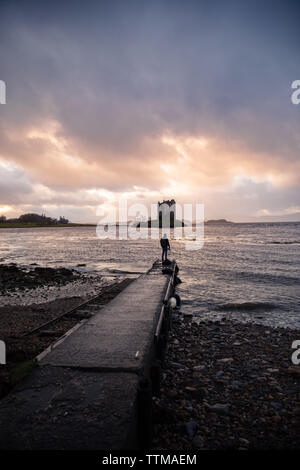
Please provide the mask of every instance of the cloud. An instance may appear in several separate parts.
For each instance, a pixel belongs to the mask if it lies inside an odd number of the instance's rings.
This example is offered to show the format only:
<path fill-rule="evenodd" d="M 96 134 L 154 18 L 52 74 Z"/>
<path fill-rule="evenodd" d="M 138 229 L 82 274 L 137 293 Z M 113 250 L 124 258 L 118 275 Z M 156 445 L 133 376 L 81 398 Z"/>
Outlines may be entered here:
<path fill-rule="evenodd" d="M 0 159 L 0 197 L 1 205 L 6 205 L 22 203 L 25 197 L 32 194 L 32 186 L 30 181 L 27 177 L 23 171 L 16 166 Z"/>
<path fill-rule="evenodd" d="M 14 2 L 3 2 L 0 28 L 1 78 L 7 83 L 7 104 L 0 109 L 0 158 L 18 169 L 20 175 L 13 178 L 21 184 L 4 183 L 0 189 L 1 203 L 38 203 L 42 209 L 53 204 L 66 208 L 66 213 L 82 205 L 82 214 L 86 214 L 86 207 L 96 207 L 99 201 L 92 198 L 103 190 L 116 198 L 125 194 L 146 200 L 161 195 L 198 199 L 205 203 L 212 215 L 222 210 L 224 215 L 242 217 L 242 213 L 259 214 L 259 210 L 271 210 L 275 195 L 289 207 L 298 206 L 297 191 L 300 185 L 300 164 L 299 109 L 290 103 L 291 82 L 298 78 L 297 51 L 298 28 L 296 11 L 272 2 L 272 16 L 267 1 L 263 6 L 255 3 L 246 10 L 237 2 L 213 2 L 206 4 L 192 1 L 184 3 L 175 2 L 130 2 L 130 7 L 123 2 L 87 2 L 85 9 L 80 2 L 72 2 L 71 15 L 68 3 L 26 2 L 26 7 Z M 238 184 L 243 178 L 252 184 Z"/>

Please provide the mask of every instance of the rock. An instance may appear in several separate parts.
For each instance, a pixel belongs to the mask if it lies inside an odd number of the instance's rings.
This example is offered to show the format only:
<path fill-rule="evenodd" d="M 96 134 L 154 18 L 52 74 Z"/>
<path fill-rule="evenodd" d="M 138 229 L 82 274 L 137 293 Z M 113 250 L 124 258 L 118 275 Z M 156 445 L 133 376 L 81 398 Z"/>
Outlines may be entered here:
<path fill-rule="evenodd" d="M 51 277 L 55 275 L 56 273 L 55 269 L 51 268 L 43 267 L 36 267 L 34 270 L 36 274 L 42 277 Z"/>
<path fill-rule="evenodd" d="M 222 376 L 224 373 L 224 372 L 225 371 L 221 370 L 217 372 L 216 375 L 218 377 Z"/>
<path fill-rule="evenodd" d="M 250 444 L 250 441 L 244 438 L 240 437 L 239 440 L 241 443 L 248 445 Z"/>
<path fill-rule="evenodd" d="M 186 391 L 191 392 L 197 392 L 197 388 L 189 386 L 186 386 L 185 389 Z"/>
<path fill-rule="evenodd" d="M 233 358 L 231 357 L 227 358 L 218 359 L 217 362 L 226 363 L 232 362 L 233 360 Z"/>
<path fill-rule="evenodd" d="M 177 369 L 185 369 L 185 368 L 182 364 L 174 362 L 171 362 L 169 363 L 172 368 Z"/>
<path fill-rule="evenodd" d="M 275 415 L 272 417 L 272 421 L 276 423 L 280 422 L 281 421 L 281 417 L 279 415 Z"/>
<path fill-rule="evenodd" d="M 286 373 L 295 375 L 299 375 L 300 373 L 300 367 L 296 368 L 298 367 L 289 367 L 286 371 Z"/>
<path fill-rule="evenodd" d="M 217 403 L 213 405 L 208 405 L 208 409 L 212 412 L 222 415 L 228 415 L 229 413 L 230 405 L 228 404 L 223 404 Z"/>
<path fill-rule="evenodd" d="M 191 321 L 193 317 L 193 314 L 191 313 L 184 313 L 183 317 L 184 319 L 184 321 Z"/>
<path fill-rule="evenodd" d="M 195 366 L 193 367 L 193 371 L 197 371 L 195 372 L 200 371 L 204 369 L 205 369 L 205 365 L 198 365 L 200 366 Z"/>
<path fill-rule="evenodd" d="M 73 276 L 73 274 L 72 270 L 65 268 L 59 268 L 58 271 L 60 275 L 65 276 Z M 49 269 L 51 269 L 50 267 Z"/>
<path fill-rule="evenodd" d="M 272 401 L 270 404 L 273 408 L 277 409 L 281 409 L 282 408 L 282 404 L 281 403 L 275 402 Z"/>
<path fill-rule="evenodd" d="M 232 389 L 236 390 L 240 390 L 240 389 L 243 385 L 243 383 L 242 382 L 237 380 L 233 380 L 230 385 Z"/>
<path fill-rule="evenodd" d="M 178 395 L 177 391 L 175 390 L 167 390 L 166 393 L 167 396 L 172 399 L 176 398 Z"/>
<path fill-rule="evenodd" d="M 204 440 L 202 436 L 198 435 L 196 435 L 193 439 L 192 443 L 193 445 L 196 449 L 200 449 L 204 447 Z"/>
<path fill-rule="evenodd" d="M 193 438 L 195 436 L 198 426 L 198 424 L 194 421 L 192 421 L 185 424 L 185 428 L 188 436 L 191 438 Z"/>

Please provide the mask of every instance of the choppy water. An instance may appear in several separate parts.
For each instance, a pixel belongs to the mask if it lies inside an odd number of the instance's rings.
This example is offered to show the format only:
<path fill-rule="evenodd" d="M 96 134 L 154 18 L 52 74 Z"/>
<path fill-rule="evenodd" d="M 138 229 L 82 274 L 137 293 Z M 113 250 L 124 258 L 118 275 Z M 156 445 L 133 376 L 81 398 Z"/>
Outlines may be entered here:
<path fill-rule="evenodd" d="M 186 251 L 184 241 L 171 241 L 172 250 L 170 256 L 176 258 L 180 268 L 180 276 L 183 282 L 177 289 L 183 300 L 183 311 L 188 311 L 201 318 L 216 318 L 225 317 L 242 321 L 252 321 L 273 326 L 288 326 L 300 329 L 300 302 L 299 298 L 300 286 L 300 223 L 272 223 L 268 224 L 250 224 L 210 225 L 205 227 L 205 245 L 200 251 Z M 22 265 L 36 263 L 40 265 L 74 267 L 85 262 L 86 267 L 76 269 L 101 272 L 105 276 L 121 276 L 128 273 L 143 273 L 160 254 L 159 242 L 155 240 L 98 240 L 94 227 L 64 228 L 0 229 L 0 259 L 4 262 L 15 262 Z"/>

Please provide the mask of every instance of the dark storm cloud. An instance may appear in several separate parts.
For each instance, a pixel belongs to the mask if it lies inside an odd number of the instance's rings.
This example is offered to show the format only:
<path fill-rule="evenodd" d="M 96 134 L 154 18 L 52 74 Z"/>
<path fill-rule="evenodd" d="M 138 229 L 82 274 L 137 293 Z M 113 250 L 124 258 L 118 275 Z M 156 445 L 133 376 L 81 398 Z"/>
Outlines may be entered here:
<path fill-rule="evenodd" d="M 178 132 L 205 131 L 231 134 L 235 129 L 239 137 L 247 139 L 250 145 L 278 151 L 278 145 L 286 151 L 294 152 L 295 137 L 293 133 L 298 110 L 290 104 L 290 83 L 298 74 L 297 47 L 298 31 L 297 12 L 293 3 L 281 7 L 275 2 L 263 2 L 263 6 L 252 2 L 168 2 L 65 2 L 8 2 L 1 20 L 1 46 L 3 73 L 9 87 L 11 117 L 15 122 L 26 117 L 33 120 L 50 113 L 62 122 L 65 130 L 92 145 L 101 142 L 109 149 L 132 150 L 141 135 L 160 132 L 162 127 Z M 285 121 L 290 118 L 293 124 L 290 128 Z"/>

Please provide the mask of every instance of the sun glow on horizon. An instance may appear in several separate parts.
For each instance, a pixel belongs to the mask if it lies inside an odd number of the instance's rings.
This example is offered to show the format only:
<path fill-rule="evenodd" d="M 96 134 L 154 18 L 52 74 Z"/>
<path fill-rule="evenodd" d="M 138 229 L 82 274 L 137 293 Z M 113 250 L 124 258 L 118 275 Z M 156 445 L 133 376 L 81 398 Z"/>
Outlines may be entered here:
<path fill-rule="evenodd" d="M 0 213 L 3 213 L 1 214 L 9 212 L 13 209 L 9 206 L 5 205 L 6 206 L 0 206 Z"/>

